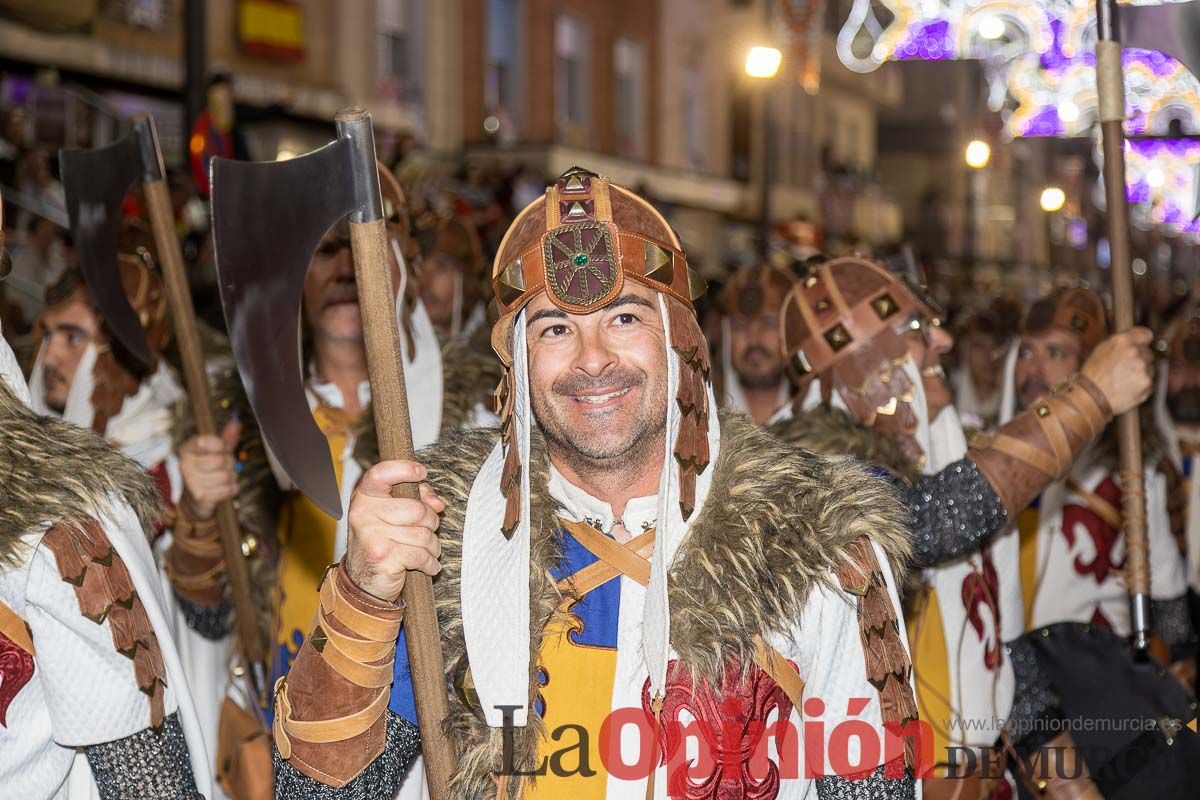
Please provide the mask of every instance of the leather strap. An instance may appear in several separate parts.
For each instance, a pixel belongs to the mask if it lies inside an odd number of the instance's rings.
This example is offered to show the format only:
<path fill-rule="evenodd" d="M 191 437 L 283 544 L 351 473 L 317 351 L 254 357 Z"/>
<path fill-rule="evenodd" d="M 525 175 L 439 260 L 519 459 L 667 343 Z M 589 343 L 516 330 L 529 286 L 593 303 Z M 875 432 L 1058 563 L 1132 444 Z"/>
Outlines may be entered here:
<path fill-rule="evenodd" d="M 32 656 L 36 655 L 29 629 L 25 621 L 2 600 L 0 600 L 0 634 L 6 638 L 23 651 Z"/>
<path fill-rule="evenodd" d="M 372 702 L 361 710 L 350 715 L 322 720 L 304 721 L 292 719 L 292 706 L 287 697 L 286 677 L 280 679 L 276 692 L 277 710 L 274 726 L 275 742 L 285 760 L 291 756 L 291 738 L 314 744 L 324 744 L 343 741 L 360 735 L 370 729 L 388 707 L 390 692 L 381 690 Z"/>
<path fill-rule="evenodd" d="M 1067 489 L 1084 500 L 1089 508 L 1107 524 L 1115 529 L 1119 530 L 1123 529 L 1123 520 L 1121 510 L 1108 501 L 1093 493 L 1084 489 L 1074 480 L 1068 480 L 1066 484 Z"/>
<path fill-rule="evenodd" d="M 320 589 L 320 612 L 327 616 L 332 616 L 348 628 L 363 638 L 375 641 L 388 641 L 395 642 L 400 626 L 400 621 L 380 618 L 360 610 L 345 600 L 334 578 L 330 577 L 330 571 L 334 569 L 335 565 L 327 570 Z M 389 610 L 381 604 L 381 610 Z"/>
<path fill-rule="evenodd" d="M 619 570 L 601 559 L 560 580 L 557 585 L 562 593 L 574 592 L 582 596 L 622 574 Z M 653 553 L 654 531 L 650 530 L 631 540 L 627 547 L 643 558 L 648 558 Z"/>
<path fill-rule="evenodd" d="M 650 562 L 636 551 L 645 548 L 652 552 L 655 532 L 651 530 L 630 541 L 628 545 L 622 545 L 585 523 L 577 523 L 560 517 L 559 522 L 582 545 L 599 558 L 612 573 L 599 580 L 605 573 L 595 569 L 587 578 L 589 582 L 596 582 L 592 589 L 621 573 L 645 586 L 649 584 Z M 756 634 L 754 638 L 756 663 L 778 684 L 792 702 L 798 713 L 801 711 L 805 683 L 800 675 L 775 648 Z M 580 594 L 586 594 L 576 577 L 597 565 L 593 564 L 560 581 L 558 585 L 573 585 Z"/>

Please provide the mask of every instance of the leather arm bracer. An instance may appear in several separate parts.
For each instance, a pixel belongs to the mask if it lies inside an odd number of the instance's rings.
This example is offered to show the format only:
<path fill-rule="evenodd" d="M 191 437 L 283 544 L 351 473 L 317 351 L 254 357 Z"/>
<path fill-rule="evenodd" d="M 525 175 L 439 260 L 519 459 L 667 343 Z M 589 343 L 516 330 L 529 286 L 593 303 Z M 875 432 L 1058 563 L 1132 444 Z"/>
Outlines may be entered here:
<path fill-rule="evenodd" d="M 340 564 L 326 572 L 320 588 L 320 602 L 314 629 L 300 650 L 287 676 L 276 684 L 274 738 L 280 757 L 309 777 L 333 788 L 343 788 L 384 752 L 386 741 L 386 715 L 391 693 L 396 643 L 403 616 L 403 604 L 380 601 L 357 587 Z"/>
<path fill-rule="evenodd" d="M 991 485 L 1011 518 L 1021 511 L 1052 482 L 1063 477 L 1084 448 L 1098 438 L 1113 416 L 1108 400 L 1094 382 L 1081 374 L 1060 387 L 993 433 L 976 435 L 967 454 Z"/>
<path fill-rule="evenodd" d="M 223 550 L 216 519 L 199 520 L 186 496 L 178 504 L 171 545 L 166 555 L 164 566 L 173 588 L 178 595 L 192 604 L 200 606 L 218 606 L 225 598 L 225 568 Z"/>

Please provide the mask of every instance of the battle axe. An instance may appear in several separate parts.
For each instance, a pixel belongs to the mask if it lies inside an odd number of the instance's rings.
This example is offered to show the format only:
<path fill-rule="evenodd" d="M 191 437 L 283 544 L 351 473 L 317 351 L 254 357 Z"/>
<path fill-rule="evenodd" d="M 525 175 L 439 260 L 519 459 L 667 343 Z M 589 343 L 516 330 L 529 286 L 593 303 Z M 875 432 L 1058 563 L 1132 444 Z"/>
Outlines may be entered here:
<path fill-rule="evenodd" d="M 371 120 L 367 111 L 355 107 L 336 115 L 337 140 L 311 153 L 282 162 L 239 162 L 214 157 L 211 176 L 213 228 L 221 296 L 238 367 L 268 447 L 294 484 L 332 517 L 341 517 L 340 497 L 327 442 L 314 421 L 304 390 L 297 335 L 304 279 L 323 234 L 347 214 L 380 454 L 383 460 L 414 458 L 390 265 Z M 413 570 L 404 582 L 405 630 L 428 786 L 434 800 L 443 798 L 454 758 L 452 745 L 441 729 L 449 707 L 430 577 Z M 392 496 L 419 499 L 415 483 L 393 486 Z"/>
<path fill-rule="evenodd" d="M 148 369 L 153 361 L 140 324 L 122 289 L 118 263 L 118 249 L 122 202 L 135 183 L 141 182 L 162 274 L 197 434 L 216 435 L 217 431 L 203 353 L 197 327 L 154 120 L 145 114 L 134 117 L 131 131 L 111 145 L 91 150 L 62 150 L 59 157 L 68 213 L 83 276 L 107 326 L 132 357 Z M 260 634 L 236 511 L 230 501 L 217 506 L 216 517 L 233 601 L 238 644 L 256 690 L 265 689 L 264 643 Z"/>

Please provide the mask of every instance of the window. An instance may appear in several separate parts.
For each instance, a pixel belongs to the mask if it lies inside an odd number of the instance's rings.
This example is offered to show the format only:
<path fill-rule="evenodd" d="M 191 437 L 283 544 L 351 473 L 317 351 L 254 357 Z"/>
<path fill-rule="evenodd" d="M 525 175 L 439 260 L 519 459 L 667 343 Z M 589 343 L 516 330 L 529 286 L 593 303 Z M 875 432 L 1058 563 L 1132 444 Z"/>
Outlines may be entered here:
<path fill-rule="evenodd" d="M 589 145 L 588 126 L 590 111 L 590 92 L 589 71 L 590 53 L 588 28 L 583 22 L 569 15 L 560 15 L 556 21 L 555 32 L 555 114 L 558 139 L 566 143 L 581 146 Z"/>
<path fill-rule="evenodd" d="M 401 103 L 420 103 L 423 67 L 422 32 L 422 2 L 418 0 L 379 0 L 377 7 L 378 55 L 378 75 L 381 86 L 381 93 Z"/>
<path fill-rule="evenodd" d="M 518 134 L 518 116 L 520 104 L 520 0 L 488 0 L 487 21 L 487 55 L 485 67 L 485 107 L 487 115 L 495 118 L 500 136 L 510 140 Z"/>
<path fill-rule="evenodd" d="M 615 72 L 615 125 L 618 155 L 631 158 L 644 158 L 646 154 L 646 126 L 645 122 L 646 82 L 645 69 L 646 65 L 645 46 L 640 42 L 626 38 L 616 40 L 614 56 Z"/>

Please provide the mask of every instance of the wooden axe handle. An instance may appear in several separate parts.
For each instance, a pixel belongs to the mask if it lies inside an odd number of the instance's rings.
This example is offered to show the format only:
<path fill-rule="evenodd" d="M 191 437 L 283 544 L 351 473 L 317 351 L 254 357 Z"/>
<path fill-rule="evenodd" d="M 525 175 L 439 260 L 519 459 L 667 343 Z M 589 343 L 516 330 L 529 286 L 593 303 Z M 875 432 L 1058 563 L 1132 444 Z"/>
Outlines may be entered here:
<path fill-rule="evenodd" d="M 197 433 L 201 435 L 217 435 L 205 362 L 175 223 L 167 182 L 161 179 L 144 182 L 143 187 L 179 351 L 187 390 Z M 265 656 L 265 646 L 258 628 L 258 616 L 252 593 L 249 572 L 242 549 L 239 524 L 233 504 L 227 501 L 218 505 L 216 517 L 235 609 L 235 623 L 242 656 L 249 664 L 252 678 L 256 677 Z M 255 686 L 260 691 L 266 687 Z"/>
<path fill-rule="evenodd" d="M 381 220 L 349 224 L 380 456 L 382 460 L 414 460 L 414 453 L 401 354 L 385 222 Z M 406 608 L 404 623 L 427 781 L 431 799 L 443 799 L 454 763 L 454 750 L 441 725 L 449 714 L 441 636 L 436 616 L 430 577 L 418 571 L 408 572 L 402 595 Z M 417 484 L 399 484 L 393 487 L 392 496 L 419 500 Z"/>

